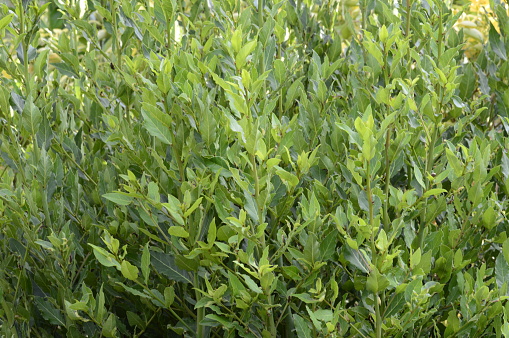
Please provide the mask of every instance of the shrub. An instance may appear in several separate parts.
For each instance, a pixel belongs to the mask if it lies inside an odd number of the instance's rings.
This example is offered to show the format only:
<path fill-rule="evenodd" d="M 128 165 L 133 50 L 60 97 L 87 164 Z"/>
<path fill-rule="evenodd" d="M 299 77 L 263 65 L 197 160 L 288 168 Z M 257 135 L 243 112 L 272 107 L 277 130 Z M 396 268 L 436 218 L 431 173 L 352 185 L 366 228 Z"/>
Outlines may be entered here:
<path fill-rule="evenodd" d="M 43 2 L 16 0 L 11 7 L 1 6 L 0 91 L 1 136 L 0 239 L 0 332 L 6 336 L 94 336 L 301 337 L 508 336 L 509 244 L 505 211 L 509 192 L 508 123 L 509 90 L 507 52 L 509 29 L 507 5 L 492 0 L 486 27 L 476 35 L 458 7 L 437 0 L 413 1 L 247 1 L 103 0 Z M 472 53 L 472 37 L 479 43 Z"/>

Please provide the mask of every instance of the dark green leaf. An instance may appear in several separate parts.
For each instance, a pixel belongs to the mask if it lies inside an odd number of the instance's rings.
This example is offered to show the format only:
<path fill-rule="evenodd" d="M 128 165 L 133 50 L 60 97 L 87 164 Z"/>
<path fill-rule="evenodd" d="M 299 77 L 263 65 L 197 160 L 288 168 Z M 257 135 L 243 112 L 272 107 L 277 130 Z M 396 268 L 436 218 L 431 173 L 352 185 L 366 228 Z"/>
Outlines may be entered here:
<path fill-rule="evenodd" d="M 51 303 L 47 301 L 40 297 L 35 297 L 35 303 L 40 312 L 44 319 L 45 319 L 54 325 L 64 326 L 66 325 L 63 319 L 61 312 Z"/>
<path fill-rule="evenodd" d="M 293 314 L 293 319 L 295 326 L 297 337 L 302 338 L 310 338 L 312 337 L 311 330 L 308 323 L 300 316 L 297 314 Z"/>
<path fill-rule="evenodd" d="M 172 255 L 154 251 L 151 251 L 151 262 L 157 272 L 162 274 L 168 278 L 175 281 L 179 282 L 192 284 L 192 280 L 189 274 L 186 270 L 181 269 L 176 265 L 174 257 Z"/>
<path fill-rule="evenodd" d="M 495 271 L 496 281 L 499 288 L 503 288 L 501 287 L 506 283 L 508 287 L 509 285 L 509 264 L 504 258 L 503 254 L 499 254 L 497 257 L 495 264 Z"/>
<path fill-rule="evenodd" d="M 507 54 L 505 44 L 503 38 L 497 31 L 493 25 L 491 21 L 489 21 L 490 25 L 489 35 L 489 39 L 490 45 L 492 49 L 502 60 L 506 61 L 507 59 Z"/>

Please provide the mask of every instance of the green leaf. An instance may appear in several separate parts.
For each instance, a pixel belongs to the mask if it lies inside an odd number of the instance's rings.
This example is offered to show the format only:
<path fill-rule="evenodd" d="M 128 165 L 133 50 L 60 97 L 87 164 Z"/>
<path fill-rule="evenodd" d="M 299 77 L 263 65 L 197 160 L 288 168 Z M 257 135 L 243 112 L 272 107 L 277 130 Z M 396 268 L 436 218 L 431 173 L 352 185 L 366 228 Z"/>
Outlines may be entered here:
<path fill-rule="evenodd" d="M 178 267 L 183 269 L 187 271 L 198 271 L 200 264 L 199 260 L 195 259 L 192 259 L 179 255 L 175 257 L 175 263 Z"/>
<path fill-rule="evenodd" d="M 342 130 L 348 133 L 349 137 L 349 142 L 356 144 L 359 147 L 361 147 L 362 143 L 362 139 L 360 135 L 356 132 L 352 130 L 349 126 L 345 125 L 346 124 L 336 122 L 336 126 Z"/>
<path fill-rule="evenodd" d="M 319 320 L 325 322 L 329 322 L 333 320 L 333 315 L 334 317 L 333 311 L 332 311 L 328 309 L 319 309 L 314 312 L 314 316 Z"/>
<path fill-rule="evenodd" d="M 296 333 L 298 338 L 312 338 L 311 330 L 308 323 L 300 316 L 297 314 L 293 314 L 293 319 L 295 326 Z"/>
<path fill-rule="evenodd" d="M 388 240 L 387 235 L 384 229 L 381 229 L 379 233 L 378 237 L 375 243 L 377 248 L 381 251 L 384 252 L 386 252 L 390 244 Z"/>
<path fill-rule="evenodd" d="M 144 126 L 149 133 L 151 135 L 157 138 L 164 143 L 170 145 L 172 142 L 171 125 L 172 121 L 170 116 L 164 113 L 156 107 L 150 104 L 145 102 L 142 106 L 141 112 L 144 119 Z"/>
<path fill-rule="evenodd" d="M 95 311 L 95 319 L 100 323 L 102 323 L 104 316 L 107 312 L 105 306 L 105 296 L 103 290 L 103 284 L 101 284 L 101 287 L 98 293 L 97 301 L 97 305 Z"/>
<path fill-rule="evenodd" d="M 336 246 L 338 243 L 338 234 L 337 230 L 334 230 L 325 235 L 325 236 L 320 242 L 320 254 L 321 254 L 320 258 L 322 261 L 326 261 L 330 259 L 334 254 L 336 251 Z"/>
<path fill-rule="evenodd" d="M 103 323 L 102 328 L 101 334 L 106 337 L 111 338 L 115 337 L 117 336 L 116 331 L 117 333 L 116 320 L 116 316 L 112 313 L 111 312 L 107 320 Z"/>
<path fill-rule="evenodd" d="M 171 226 L 170 228 L 169 226 L 168 232 L 170 235 L 182 238 L 187 238 L 189 237 L 189 233 L 181 226 Z"/>
<path fill-rule="evenodd" d="M 291 189 L 292 188 L 296 186 L 299 182 L 299 181 L 298 177 L 291 173 L 283 169 L 278 166 L 275 166 L 276 170 L 276 174 L 280 177 L 283 182 L 288 183 Z"/>
<path fill-rule="evenodd" d="M 236 66 L 239 70 L 243 68 L 247 60 L 248 55 L 256 48 L 257 43 L 256 39 L 245 44 L 240 50 L 236 56 L 235 63 L 236 61 Z"/>
<path fill-rule="evenodd" d="M 79 78 L 78 74 L 75 71 L 71 66 L 65 63 L 61 62 L 62 63 L 49 63 L 54 67 L 63 75 L 77 79 L 78 78 Z"/>
<path fill-rule="evenodd" d="M 310 295 L 307 293 L 301 293 L 299 294 L 293 294 L 292 297 L 295 297 L 307 304 L 311 304 L 320 302 L 320 300 L 314 298 Z"/>
<path fill-rule="evenodd" d="M 213 218 L 209 225 L 208 229 L 207 238 L 207 242 L 211 248 L 216 239 L 217 233 L 217 229 L 216 225 L 215 218 Z"/>
<path fill-rule="evenodd" d="M 273 64 L 274 70 L 274 75 L 276 79 L 279 83 L 283 83 L 285 79 L 286 71 L 286 67 L 284 63 L 284 62 L 279 59 L 275 59 L 277 60 L 274 60 L 274 66 Z"/>
<path fill-rule="evenodd" d="M 245 205 L 244 203 L 244 208 L 253 221 L 257 222 L 259 219 L 258 213 L 259 213 L 258 207 L 253 195 L 248 191 L 244 189 L 244 196 L 246 200 Z"/>
<path fill-rule="evenodd" d="M 416 263 L 415 269 L 416 271 L 420 269 L 421 269 L 424 274 L 428 274 L 430 272 L 431 268 L 432 251 L 428 251 L 421 255 L 421 258 L 419 263 Z M 414 257 L 415 260 L 418 257 Z"/>
<path fill-rule="evenodd" d="M 232 290 L 232 294 L 235 296 L 242 294 L 240 293 L 246 290 L 245 286 L 242 283 L 238 277 L 234 274 L 232 272 L 228 271 L 228 276 L 229 284 Z"/>
<path fill-rule="evenodd" d="M 367 257 L 362 251 L 356 250 L 353 249 L 349 247 L 345 247 L 345 258 L 348 262 L 362 271 L 362 272 L 367 273 L 369 272 L 369 267 Z"/>
<path fill-rule="evenodd" d="M 208 319 L 214 322 L 216 322 L 220 324 L 226 328 L 232 328 L 234 327 L 234 323 L 228 318 L 213 314 L 209 314 L 205 316 L 205 319 Z M 211 325 L 207 325 L 207 322 L 203 323 L 204 322 L 200 323 L 203 325 L 209 326 Z"/>
<path fill-rule="evenodd" d="M 503 60 L 506 61 L 507 59 L 507 54 L 505 45 L 504 40 L 501 36 L 493 25 L 490 20 L 488 20 L 490 24 L 489 37 L 489 41 L 491 48 L 495 53 L 497 55 Z M 0 23 L 0 27 L 1 29 L 1 25 Z"/>
<path fill-rule="evenodd" d="M 482 216 L 482 223 L 485 228 L 490 229 L 494 228 L 497 224 L 497 213 L 494 208 L 493 206 L 489 206 L 484 212 Z"/>
<path fill-rule="evenodd" d="M 133 198 L 132 196 L 129 196 L 123 193 L 119 193 L 113 192 L 115 193 L 109 193 L 102 195 L 105 198 L 115 203 L 116 204 L 124 206 L 128 205 L 132 202 Z"/>
<path fill-rule="evenodd" d="M 210 109 L 204 109 L 201 115 L 201 119 L 199 125 L 199 130 L 203 140 L 208 147 L 212 146 L 216 139 L 216 129 L 219 129 L 214 115 Z"/>
<path fill-rule="evenodd" d="M 422 188 L 425 188 L 425 185 L 423 180 L 423 176 L 419 167 L 414 162 L 413 164 L 414 174 L 417 181 Z"/>
<path fill-rule="evenodd" d="M 253 291 L 258 294 L 262 294 L 263 292 L 261 288 L 256 284 L 250 276 L 244 274 L 240 275 L 243 277 L 245 281 L 247 286 Z"/>
<path fill-rule="evenodd" d="M 410 260 L 410 268 L 413 269 L 420 263 L 421 259 L 421 248 L 419 248 L 411 255 Z"/>
<path fill-rule="evenodd" d="M 124 277 L 130 280 L 137 280 L 139 271 L 137 267 L 128 262 L 129 261 L 124 260 L 121 264 L 121 272 Z"/>
<path fill-rule="evenodd" d="M 31 96 L 28 96 L 24 106 L 22 115 L 23 119 L 23 125 L 28 133 L 34 135 L 38 133 L 40 126 L 42 118 L 39 108 L 35 105 Z"/>
<path fill-rule="evenodd" d="M 121 286 L 125 290 L 131 294 L 137 296 L 148 299 L 152 299 L 154 297 L 149 296 L 149 295 L 138 290 L 130 287 L 120 282 L 116 282 L 116 284 Z"/>
<path fill-rule="evenodd" d="M 464 165 L 463 164 L 460 159 L 458 159 L 454 153 L 448 148 L 446 148 L 446 155 L 449 165 L 453 168 L 454 172 L 457 177 L 460 177 L 463 172 Z"/>
<path fill-rule="evenodd" d="M 182 213 L 181 204 L 179 200 L 175 197 L 172 195 L 168 195 L 168 203 L 162 203 L 163 207 L 164 206 L 171 216 L 179 225 L 184 226 L 185 224 Z"/>
<path fill-rule="evenodd" d="M 203 197 L 200 197 L 194 202 L 192 206 L 187 209 L 184 214 L 184 218 L 186 218 L 190 216 L 200 205 L 202 200 L 203 200 Z"/>
<path fill-rule="evenodd" d="M 242 31 L 241 27 L 238 27 L 232 35 L 231 40 L 231 42 L 234 52 L 237 53 L 240 51 L 242 43 Z"/>
<path fill-rule="evenodd" d="M 293 82 L 288 89 L 286 95 L 284 110 L 289 110 L 294 103 L 294 101 L 300 94 L 299 88 L 300 89 L 302 88 L 302 84 L 301 79 L 304 77 L 301 77 Z"/>
<path fill-rule="evenodd" d="M 113 255 L 102 248 L 94 245 L 90 243 L 87 244 L 93 248 L 94 255 L 99 262 L 104 266 L 109 267 L 116 267 L 119 271 L 120 269 L 120 264 Z"/>
<path fill-rule="evenodd" d="M 10 14 L 5 16 L 1 19 L 0 20 L 0 30 L 6 27 L 11 22 L 14 15 L 15 14 Z"/>
<path fill-rule="evenodd" d="M 308 236 L 304 249 L 303 253 L 304 255 L 304 259 L 308 262 L 313 266 L 319 259 L 320 253 L 318 240 L 317 242 L 316 237 L 312 232 Z"/>
<path fill-rule="evenodd" d="M 66 325 L 63 319 L 61 312 L 51 303 L 47 301 L 40 297 L 35 297 L 35 304 L 39 310 L 43 318 L 47 320 L 50 324 L 65 327 Z"/>
<path fill-rule="evenodd" d="M 374 43 L 371 41 L 367 41 L 367 40 L 363 42 L 364 46 L 370 55 L 374 57 L 380 66 L 382 66 L 384 65 L 383 56 L 382 52 L 381 52 L 379 47 Z"/>
<path fill-rule="evenodd" d="M 25 103 L 25 99 L 21 96 L 16 93 L 17 92 L 12 91 L 11 93 L 10 100 L 10 104 L 13 109 L 17 112 L 21 114 L 22 114 L 24 109 Z"/>
<path fill-rule="evenodd" d="M 503 256 L 508 264 L 509 264 L 509 239 L 506 239 L 503 243 L 502 248 L 502 252 Z"/>
<path fill-rule="evenodd" d="M 501 331 L 505 338 L 509 338 L 509 322 L 508 324 L 507 322 L 502 325 Z"/>
<path fill-rule="evenodd" d="M 318 319 L 315 315 L 313 311 L 306 305 L 306 309 L 315 329 L 319 332 L 322 330 L 322 325 Z"/>
<path fill-rule="evenodd" d="M 374 293 L 377 293 L 386 289 L 390 284 L 390 283 L 386 277 L 381 274 L 380 273 L 376 267 L 374 267 L 371 271 L 367 279 L 366 284 L 366 289 Z"/>
<path fill-rule="evenodd" d="M 156 271 L 162 274 L 171 280 L 184 283 L 192 284 L 192 281 L 187 271 L 182 269 L 178 268 L 172 255 L 155 251 L 151 251 L 151 262 L 154 267 Z"/>
<path fill-rule="evenodd" d="M 141 259 L 141 269 L 145 284 L 147 284 L 150 273 L 150 257 L 151 259 L 149 248 L 149 243 L 147 242 L 143 249 L 143 251 Z"/>
<path fill-rule="evenodd" d="M 129 325 L 133 327 L 137 327 L 141 329 L 145 329 L 146 325 L 138 314 L 135 313 L 130 311 L 127 311 L 126 314 L 128 321 Z"/>
<path fill-rule="evenodd" d="M 447 190 L 438 188 L 434 188 L 436 189 L 431 189 L 425 192 L 422 197 L 425 198 L 430 197 L 428 196 L 438 195 L 442 193 L 447 192 Z"/>
<path fill-rule="evenodd" d="M 459 97 L 464 100 L 471 99 L 474 92 L 477 86 L 477 80 L 475 76 L 475 70 L 473 65 L 470 62 L 464 65 L 462 70 L 462 74 L 459 87 Z"/>
<path fill-rule="evenodd" d="M 175 293 L 174 288 L 173 286 L 169 286 L 164 289 L 164 296 L 165 304 L 167 308 L 170 308 L 174 301 L 175 297 Z"/>
<path fill-rule="evenodd" d="M 51 128 L 49 121 L 45 115 L 42 116 L 42 121 L 40 124 L 40 126 L 36 136 L 37 136 L 37 141 L 39 146 L 47 151 L 49 148 L 51 144 L 51 140 L 53 139 L 54 135 L 53 131 Z"/>
<path fill-rule="evenodd" d="M 147 187 L 148 193 L 147 197 L 153 201 L 154 201 L 157 203 L 161 202 L 160 201 L 159 187 L 158 186 L 155 182 L 150 182 Z M 135 177 L 133 178 L 130 176 L 128 176 L 129 178 L 132 182 L 136 182 L 136 178 Z M 131 172 L 132 176 L 135 176 L 132 174 Z"/>
<path fill-rule="evenodd" d="M 74 304 L 72 304 L 66 300 L 64 300 L 65 310 L 66 313 L 68 318 L 74 321 L 79 320 L 85 320 L 84 318 L 79 315 L 78 310 L 72 308 Z M 85 303 L 81 302 L 76 302 L 75 304 L 82 304 L 77 306 L 77 307 L 81 307 L 80 310 L 84 311 L 88 311 L 88 307 Z"/>
<path fill-rule="evenodd" d="M 175 8 L 177 7 L 175 1 L 176 0 L 162 0 L 162 9 L 163 7 L 165 17 L 167 22 L 171 22 L 175 13 Z M 167 29 L 172 29 L 168 27 Z"/>

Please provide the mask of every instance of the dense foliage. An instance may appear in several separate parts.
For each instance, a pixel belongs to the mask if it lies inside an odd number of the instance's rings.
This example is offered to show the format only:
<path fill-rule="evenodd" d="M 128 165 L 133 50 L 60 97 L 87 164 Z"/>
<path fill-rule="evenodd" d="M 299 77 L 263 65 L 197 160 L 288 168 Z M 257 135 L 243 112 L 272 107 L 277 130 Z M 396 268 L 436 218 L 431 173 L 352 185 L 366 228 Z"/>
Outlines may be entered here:
<path fill-rule="evenodd" d="M 445 336 L 450 337 L 509 336 L 509 225 L 506 213 L 509 190 L 509 62 L 509 20 L 507 3 L 493 0 L 474 10 L 468 1 L 310 0 L 56 0 L 50 1 L 16 0 L 0 7 L 0 156 L 0 335 L 8 337 L 168 337 L 179 336 L 202 337 L 369 337 Z"/>

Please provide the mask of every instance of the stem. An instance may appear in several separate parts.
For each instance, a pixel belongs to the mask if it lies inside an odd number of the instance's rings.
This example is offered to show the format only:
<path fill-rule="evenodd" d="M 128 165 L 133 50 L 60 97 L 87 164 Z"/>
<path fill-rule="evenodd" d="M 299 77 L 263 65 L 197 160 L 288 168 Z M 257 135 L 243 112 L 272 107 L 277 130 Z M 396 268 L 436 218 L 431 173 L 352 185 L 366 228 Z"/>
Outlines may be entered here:
<path fill-rule="evenodd" d="M 442 9 L 440 6 L 439 13 L 439 23 L 438 42 L 437 40 L 438 46 L 438 50 L 437 65 L 440 61 L 440 60 L 442 53 L 442 36 L 444 35 L 443 28 L 443 18 Z"/>
<path fill-rule="evenodd" d="M 392 124 L 388 129 L 386 134 L 385 151 L 385 199 L 383 214 L 384 219 L 383 224 L 383 228 L 388 229 L 389 227 L 389 217 L 388 213 L 389 197 L 390 175 L 390 160 L 389 155 L 390 141 L 392 130 Z M 388 55 L 388 46 L 386 42 L 383 45 L 383 52 L 384 64 L 383 68 L 384 80 L 384 84 L 386 88 L 389 84 L 389 72 L 387 59 Z M 385 109 L 388 114 L 389 108 L 387 105 Z"/>
<path fill-rule="evenodd" d="M 257 206 L 258 216 L 258 227 L 263 223 L 263 208 L 259 202 L 260 190 L 260 186 L 257 168 L 256 158 L 254 154 L 252 154 L 251 159 L 252 164 L 255 183 L 255 201 Z M 267 309 L 267 321 L 266 325 L 270 328 L 270 332 L 272 337 L 277 337 L 277 332 L 272 308 Z M 271 307 L 273 304 L 272 296 L 269 291 L 270 290 L 265 290 L 265 295 L 267 298 L 268 305 Z M 261 237 L 261 250 L 262 252 L 266 249 L 266 244 L 265 233 Z M 255 142 L 256 144 L 258 137 L 258 132 Z M 253 231 L 257 231 L 254 228 Z M 261 253 L 259 253 L 259 254 L 261 258 Z"/>
<path fill-rule="evenodd" d="M 264 10 L 264 0 L 258 0 L 258 11 L 259 29 L 261 30 L 264 25 L 263 8 Z M 260 60 L 260 67 L 259 76 L 261 76 L 265 71 L 265 50 L 263 47 L 262 50 Z M 266 95 L 267 93 L 265 81 L 263 81 L 263 95 Z"/>
<path fill-rule="evenodd" d="M 58 143 L 57 143 L 60 148 L 61 151 L 59 151 L 55 149 L 57 147 L 53 147 L 51 148 L 60 154 L 62 154 L 65 156 L 82 172 L 88 180 L 94 184 L 94 186 L 97 186 L 97 182 L 90 176 L 89 176 L 83 168 L 64 150 L 63 146 Z"/>
<path fill-rule="evenodd" d="M 412 4 L 413 0 L 406 0 L 406 19 L 405 36 L 408 40 L 408 46 L 407 59 L 408 71 L 410 74 L 411 66 L 411 56 L 410 41 L 411 11 Z"/>
<path fill-rule="evenodd" d="M 430 142 L 426 161 L 425 182 L 425 190 L 426 192 L 429 188 L 430 181 L 429 183 L 428 175 L 432 170 L 434 162 L 434 147 L 437 140 L 438 134 L 438 127 L 436 122 L 433 127 L 432 137 Z M 425 205 L 423 211 L 421 215 L 421 223 L 420 225 L 417 240 L 418 238 L 418 248 L 423 249 L 424 237 L 424 231 L 426 227 L 425 221 L 426 223 L 427 205 L 427 201 L 424 201 Z"/>
<path fill-rule="evenodd" d="M 196 328 L 196 337 L 202 337 L 203 335 L 203 331 L 204 327 L 200 324 L 204 317 L 205 311 L 205 307 L 201 307 L 197 309 Z M 201 299 L 201 295 L 199 291 L 198 290 L 200 287 L 200 282 L 198 278 L 198 273 L 195 273 L 194 279 L 195 293 L 197 303 Z"/>
<path fill-rule="evenodd" d="M 369 222 L 371 230 L 371 240 L 372 262 L 376 269 L 378 269 L 378 258 L 376 254 L 375 239 L 376 241 L 375 234 L 379 233 L 373 229 L 374 225 L 373 205 L 373 201 L 371 188 L 371 182 L 370 161 L 366 159 L 366 168 L 367 176 L 366 174 L 367 182 L 367 193 L 369 218 Z M 375 330 L 377 338 L 382 338 L 382 319 L 380 307 L 380 303 L 379 292 L 374 293 L 375 311 L 375 317 L 376 315 L 375 324 Z"/>
<path fill-rule="evenodd" d="M 18 2 L 19 12 L 20 29 L 19 34 L 23 37 L 21 41 L 22 45 L 23 63 L 24 78 L 24 82 L 26 89 L 26 95 L 28 96 L 31 91 L 30 77 L 28 63 L 28 46 L 26 42 L 28 37 L 24 36 L 26 32 L 25 21 L 25 10 L 21 0 Z"/>
<path fill-rule="evenodd" d="M 371 188 L 370 165 L 370 161 L 366 159 L 367 186 L 366 190 L 368 202 L 369 223 L 371 230 L 371 245 L 372 257 L 373 265 L 377 266 L 377 260 L 375 242 L 375 234 L 378 232 L 373 229 L 374 225 L 373 208 L 373 201 Z"/>
<path fill-rule="evenodd" d="M 376 323 L 375 321 L 376 329 L 376 337 L 378 338 L 382 338 L 382 320 L 380 308 L 380 299 L 379 294 L 378 292 L 374 294 L 375 298 L 374 300 L 375 302 L 375 307 Z"/>
<path fill-rule="evenodd" d="M 436 117 L 434 122 L 433 120 L 433 128 L 426 161 L 425 182 L 425 191 L 429 189 L 430 183 L 428 176 L 431 172 L 433 167 L 434 161 L 434 148 L 438 138 L 439 127 L 439 123 L 442 122 Z M 421 215 L 421 222 L 418 234 L 418 247 L 423 249 L 424 237 L 424 231 L 426 227 L 427 201 L 425 201 L 425 205 L 423 211 Z M 442 38 L 444 33 L 443 29 L 442 6 L 439 9 L 439 16 L 438 39 L 437 43 L 438 45 L 437 64 L 439 64 L 442 53 Z M 443 106 L 443 87 L 437 85 L 436 90 L 439 94 L 440 99 L 437 111 L 441 117 Z"/>
<path fill-rule="evenodd" d="M 48 228 L 51 228 L 52 222 L 51 223 L 51 218 L 49 210 L 47 195 L 46 190 L 47 192 L 47 187 L 46 184 L 43 188 L 42 195 L 42 199 L 43 209 L 46 221 L 46 224 Z"/>
<path fill-rule="evenodd" d="M 392 131 L 392 125 L 387 131 L 386 135 L 385 152 L 385 192 L 384 215 L 384 228 L 389 230 L 389 218 L 388 211 L 389 199 L 390 177 L 390 159 L 389 157 L 390 139 Z"/>
<path fill-rule="evenodd" d="M 157 309 L 153 314 L 150 319 L 146 322 L 145 328 L 144 328 L 139 332 L 134 336 L 136 337 L 141 337 L 142 335 L 145 331 L 149 325 L 155 317 L 160 311 L 161 308 L 157 308 Z"/>
<path fill-rule="evenodd" d="M 282 87 L 279 91 L 279 100 L 278 98 L 279 108 L 278 115 L 280 122 L 283 114 L 283 92 Z M 277 50 L 276 59 L 281 59 L 282 44 L 278 44 Z"/>
<path fill-rule="evenodd" d="M 25 251 L 22 262 L 21 263 L 21 267 L 19 272 L 13 299 L 13 303 L 17 301 L 16 300 L 20 287 L 21 278 L 22 274 L 25 270 L 25 264 L 28 258 L 28 254 L 29 250 L 28 245 L 28 240 L 25 249 Z"/>
<path fill-rule="evenodd" d="M 257 12 L 258 10 L 259 29 L 261 29 L 262 28 L 264 23 L 263 12 L 264 4 L 264 0 L 258 0 L 258 7 Z"/>
<path fill-rule="evenodd" d="M 411 14 L 412 0 L 406 0 L 406 20 L 405 35 L 408 39 L 410 32 L 410 24 Z"/>
<path fill-rule="evenodd" d="M 116 0 L 110 0 L 110 7 L 112 18 L 112 22 L 114 34 L 114 46 L 113 46 L 117 55 L 117 66 L 121 71 L 122 67 L 122 61 L 121 63 L 122 57 L 122 50 L 120 44 L 120 40 L 118 36 L 118 28 L 116 8 L 115 4 Z"/>
<path fill-rule="evenodd" d="M 387 42 L 386 42 L 384 43 L 383 44 L 383 63 L 384 61 L 383 69 L 384 81 L 384 85 L 387 89 L 387 86 L 389 86 L 389 72 L 388 53 L 388 49 L 391 47 L 387 45 Z"/>
<path fill-rule="evenodd" d="M 254 198 L 256 203 L 258 215 L 258 226 L 260 226 L 263 222 L 263 208 L 260 204 L 259 202 L 260 190 L 260 186 L 257 167 L 256 158 L 254 154 L 252 154 L 251 157 L 251 162 L 253 169 L 254 180 L 255 186 L 255 191 Z M 261 236 L 262 253 L 264 249 L 265 249 L 266 245 L 265 235 Z M 255 141 L 255 145 L 258 139 L 258 135 L 257 134 Z M 254 227 L 253 232 L 256 233 L 256 229 Z"/>
<path fill-rule="evenodd" d="M 180 316 L 175 312 L 171 306 L 167 307 L 166 308 L 170 313 L 176 317 L 179 322 L 180 322 L 197 338 L 196 333 Z M 135 283 L 140 286 L 154 299 L 158 300 L 162 303 L 164 304 L 164 300 L 163 302 L 159 297 L 155 295 L 149 287 L 143 284 L 137 280 L 134 280 Z"/>
<path fill-rule="evenodd" d="M 360 0 L 359 3 L 359 7 L 361 14 L 361 30 L 365 30 L 366 28 L 367 17 L 366 8 L 366 0 Z"/>
<path fill-rule="evenodd" d="M 138 204 L 151 219 L 154 224 L 156 224 L 157 228 L 162 235 L 163 235 L 164 239 L 166 242 L 166 244 L 170 245 L 171 241 L 159 224 L 155 218 L 154 220 L 153 214 L 148 210 L 144 204 L 140 202 Z M 168 217 L 172 218 L 171 217 L 168 213 L 166 213 Z M 173 247 L 171 248 L 175 250 Z"/>

